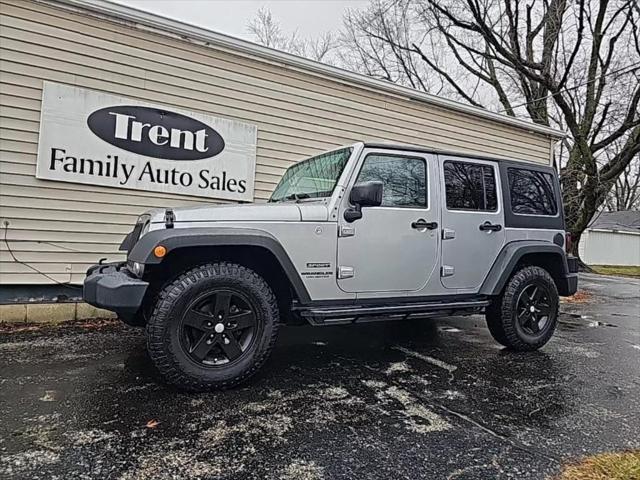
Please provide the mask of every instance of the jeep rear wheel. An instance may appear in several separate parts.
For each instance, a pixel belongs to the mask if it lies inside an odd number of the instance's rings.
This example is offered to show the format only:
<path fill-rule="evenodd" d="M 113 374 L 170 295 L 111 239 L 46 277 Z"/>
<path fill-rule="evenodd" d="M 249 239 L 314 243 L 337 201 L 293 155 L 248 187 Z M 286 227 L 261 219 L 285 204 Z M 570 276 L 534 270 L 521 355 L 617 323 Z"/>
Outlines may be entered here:
<path fill-rule="evenodd" d="M 529 351 L 538 349 L 548 342 L 555 330 L 558 315 L 559 297 L 555 283 L 547 271 L 537 266 L 529 266 L 521 269 L 512 276 L 500 297 L 496 298 L 486 311 L 486 318 L 489 329 L 495 340 L 510 349 L 518 351 Z"/>
<path fill-rule="evenodd" d="M 150 356 L 160 372 L 169 382 L 183 389 L 196 391 L 227 388 L 238 384 L 253 375 L 267 359 L 274 345 L 278 330 L 279 316 L 276 299 L 265 280 L 247 267 L 223 262 L 199 266 L 182 275 L 162 290 L 147 326 L 148 348 Z"/>

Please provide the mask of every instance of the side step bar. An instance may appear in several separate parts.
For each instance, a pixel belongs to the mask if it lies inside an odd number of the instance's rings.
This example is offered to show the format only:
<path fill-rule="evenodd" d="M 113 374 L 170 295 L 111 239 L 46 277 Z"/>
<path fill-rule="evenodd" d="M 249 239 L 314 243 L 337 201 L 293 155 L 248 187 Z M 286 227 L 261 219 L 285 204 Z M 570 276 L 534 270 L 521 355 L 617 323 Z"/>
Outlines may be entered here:
<path fill-rule="evenodd" d="M 299 308 L 298 313 L 314 325 L 330 325 L 401 319 L 416 317 L 427 317 L 448 316 L 458 314 L 471 314 L 478 313 L 491 302 L 483 299 L 475 300 L 451 302 L 412 303 L 374 306 L 319 307 Z"/>

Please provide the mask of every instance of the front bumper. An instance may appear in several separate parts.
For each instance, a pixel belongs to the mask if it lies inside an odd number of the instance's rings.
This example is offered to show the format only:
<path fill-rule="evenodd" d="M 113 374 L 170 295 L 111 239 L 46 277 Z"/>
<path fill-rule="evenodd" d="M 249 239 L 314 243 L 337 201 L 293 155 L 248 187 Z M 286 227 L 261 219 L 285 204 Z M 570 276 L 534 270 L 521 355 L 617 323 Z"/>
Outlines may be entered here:
<path fill-rule="evenodd" d="M 89 268 L 84 282 L 83 295 L 84 301 L 94 306 L 115 312 L 120 318 L 129 319 L 133 317 L 140 308 L 149 283 L 134 277 L 123 263 L 116 263 L 95 265 Z"/>
<path fill-rule="evenodd" d="M 569 296 L 573 295 L 577 292 L 578 286 L 578 259 L 575 257 L 567 255 L 567 260 L 568 272 L 564 276 L 559 283 L 558 288 L 560 296 Z"/>

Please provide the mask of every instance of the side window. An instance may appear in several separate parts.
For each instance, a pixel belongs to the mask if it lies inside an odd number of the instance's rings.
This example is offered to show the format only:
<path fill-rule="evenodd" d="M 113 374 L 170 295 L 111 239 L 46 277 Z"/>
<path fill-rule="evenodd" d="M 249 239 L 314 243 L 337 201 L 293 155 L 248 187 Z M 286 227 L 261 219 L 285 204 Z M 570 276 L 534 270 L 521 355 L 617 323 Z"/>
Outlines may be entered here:
<path fill-rule="evenodd" d="M 518 168 L 508 168 L 508 178 L 512 212 L 518 214 L 541 215 L 554 216 L 558 213 L 553 178 L 551 174 L 544 172 Z"/>
<path fill-rule="evenodd" d="M 383 195 L 382 206 L 393 207 L 427 207 L 426 164 L 425 159 L 414 157 L 406 157 L 394 155 L 376 154 L 370 154 L 365 159 L 356 183 L 371 181 L 381 181 L 383 185 Z"/>
<path fill-rule="evenodd" d="M 497 207 L 497 198 L 494 168 L 489 165 L 457 161 L 445 161 L 444 166 L 444 174 L 446 194 L 446 205 L 449 210 L 496 211 Z"/>

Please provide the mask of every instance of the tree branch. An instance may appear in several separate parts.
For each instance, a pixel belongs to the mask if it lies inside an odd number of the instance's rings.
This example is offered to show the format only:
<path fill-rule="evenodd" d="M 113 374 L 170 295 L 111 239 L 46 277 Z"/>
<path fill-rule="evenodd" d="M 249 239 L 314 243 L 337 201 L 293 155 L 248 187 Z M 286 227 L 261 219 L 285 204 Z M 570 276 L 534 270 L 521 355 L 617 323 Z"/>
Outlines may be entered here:
<path fill-rule="evenodd" d="M 414 50 L 427 65 L 439 74 L 443 78 L 468 102 L 472 105 L 482 108 L 484 108 L 484 106 L 476 101 L 466 93 L 450 75 L 445 71 L 439 67 L 427 57 L 417 45 L 413 43 L 412 47 Z"/>

